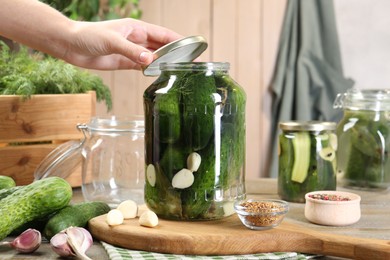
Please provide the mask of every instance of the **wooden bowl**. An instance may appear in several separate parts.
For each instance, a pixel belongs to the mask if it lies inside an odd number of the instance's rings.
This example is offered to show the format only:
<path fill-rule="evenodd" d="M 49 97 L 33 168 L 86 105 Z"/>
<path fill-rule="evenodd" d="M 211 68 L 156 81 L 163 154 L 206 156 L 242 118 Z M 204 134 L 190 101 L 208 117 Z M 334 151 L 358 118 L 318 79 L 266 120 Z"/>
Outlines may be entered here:
<path fill-rule="evenodd" d="M 361 197 L 354 193 L 338 191 L 316 191 L 314 192 L 310 192 L 305 195 L 306 202 L 305 205 L 305 217 L 311 222 L 316 224 L 332 226 L 342 226 L 354 224 L 359 220 L 361 216 L 360 205 Z"/>

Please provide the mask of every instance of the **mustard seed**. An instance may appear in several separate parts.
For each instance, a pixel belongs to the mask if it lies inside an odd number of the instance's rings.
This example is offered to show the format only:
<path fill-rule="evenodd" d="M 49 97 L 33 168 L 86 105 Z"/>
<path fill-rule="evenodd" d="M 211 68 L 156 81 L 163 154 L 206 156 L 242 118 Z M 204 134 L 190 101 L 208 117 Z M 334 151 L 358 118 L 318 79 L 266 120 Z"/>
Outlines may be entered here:
<path fill-rule="evenodd" d="M 285 211 L 286 210 L 284 206 L 277 203 L 278 202 L 274 202 L 264 201 L 266 202 L 258 201 L 247 201 L 240 204 L 244 211 L 252 214 L 245 216 L 245 221 L 247 221 L 249 225 L 255 226 L 270 227 L 275 225 L 279 223 L 283 219 Z M 257 213 L 260 215 L 253 215 Z"/>

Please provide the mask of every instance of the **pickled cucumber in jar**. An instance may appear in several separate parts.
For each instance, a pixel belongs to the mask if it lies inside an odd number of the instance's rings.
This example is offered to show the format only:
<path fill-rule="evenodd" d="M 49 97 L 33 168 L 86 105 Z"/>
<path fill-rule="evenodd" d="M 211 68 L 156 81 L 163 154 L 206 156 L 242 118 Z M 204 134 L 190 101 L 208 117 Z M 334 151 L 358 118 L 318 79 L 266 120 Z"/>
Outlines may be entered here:
<path fill-rule="evenodd" d="M 344 112 L 344 117 L 340 122 L 337 131 L 340 143 L 340 148 L 337 154 L 337 158 L 339 162 L 338 171 L 342 184 L 345 186 L 353 188 L 378 189 L 387 189 L 390 185 L 390 156 L 389 152 L 390 146 L 390 124 L 387 113 L 383 111 L 348 111 Z"/>
<path fill-rule="evenodd" d="M 337 172 L 338 179 L 341 185 L 351 188 L 371 190 L 386 189 L 390 188 L 390 157 L 389 153 L 390 149 L 390 90 L 384 89 L 359 89 L 353 88 L 344 93 L 338 94 L 334 103 L 334 108 L 341 108 L 345 111 L 343 117 L 339 122 L 337 128 L 337 134 L 339 141 L 339 148 L 337 152 L 337 159 L 338 163 Z"/>
<path fill-rule="evenodd" d="M 181 220 L 221 219 L 234 213 L 233 205 L 234 201 L 245 197 L 244 171 L 245 153 L 245 110 L 246 96 L 244 91 L 228 74 L 228 63 L 191 63 L 167 63 L 160 66 L 162 72 L 160 77 L 144 92 L 146 167 L 145 202 L 149 208 L 162 218 Z"/>
<path fill-rule="evenodd" d="M 316 121 L 304 122 L 290 121 L 290 122 L 280 122 L 280 128 L 282 132 L 279 137 L 279 162 L 278 185 L 278 193 L 281 198 L 287 201 L 301 203 L 305 202 L 305 193 L 320 190 L 336 190 L 336 161 L 337 137 L 334 131 L 337 125 L 332 122 L 324 122 Z"/>

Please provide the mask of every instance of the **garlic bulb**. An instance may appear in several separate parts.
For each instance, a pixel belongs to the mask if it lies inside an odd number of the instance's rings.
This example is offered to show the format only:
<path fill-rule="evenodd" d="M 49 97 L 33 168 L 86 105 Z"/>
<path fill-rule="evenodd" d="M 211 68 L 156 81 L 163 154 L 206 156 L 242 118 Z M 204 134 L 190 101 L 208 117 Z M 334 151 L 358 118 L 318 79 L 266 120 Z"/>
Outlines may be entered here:
<path fill-rule="evenodd" d="M 64 257 L 75 256 L 85 260 L 90 260 L 90 258 L 85 254 L 88 249 L 92 246 L 93 242 L 91 234 L 85 229 L 81 227 L 70 227 L 60 232 L 51 238 L 50 243 L 53 250 L 59 255 Z"/>

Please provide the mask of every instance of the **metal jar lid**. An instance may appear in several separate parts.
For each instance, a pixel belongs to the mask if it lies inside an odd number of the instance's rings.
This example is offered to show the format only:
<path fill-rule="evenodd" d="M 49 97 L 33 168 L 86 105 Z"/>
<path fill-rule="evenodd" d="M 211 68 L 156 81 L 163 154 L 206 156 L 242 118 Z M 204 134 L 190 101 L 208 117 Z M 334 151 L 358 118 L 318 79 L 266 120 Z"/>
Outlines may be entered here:
<path fill-rule="evenodd" d="M 285 122 L 280 122 L 279 125 L 280 129 L 284 130 L 293 131 L 324 131 L 328 130 L 332 131 L 336 129 L 337 124 L 335 122 L 315 121 L 287 121 Z"/>
<path fill-rule="evenodd" d="M 201 36 L 190 36 L 170 43 L 160 48 L 153 53 L 154 57 L 154 61 L 147 66 L 143 68 L 143 74 L 146 76 L 157 76 L 161 74 L 160 67 L 160 63 L 168 63 L 189 62 L 194 60 L 199 56 L 207 49 L 208 45 L 205 39 Z"/>

